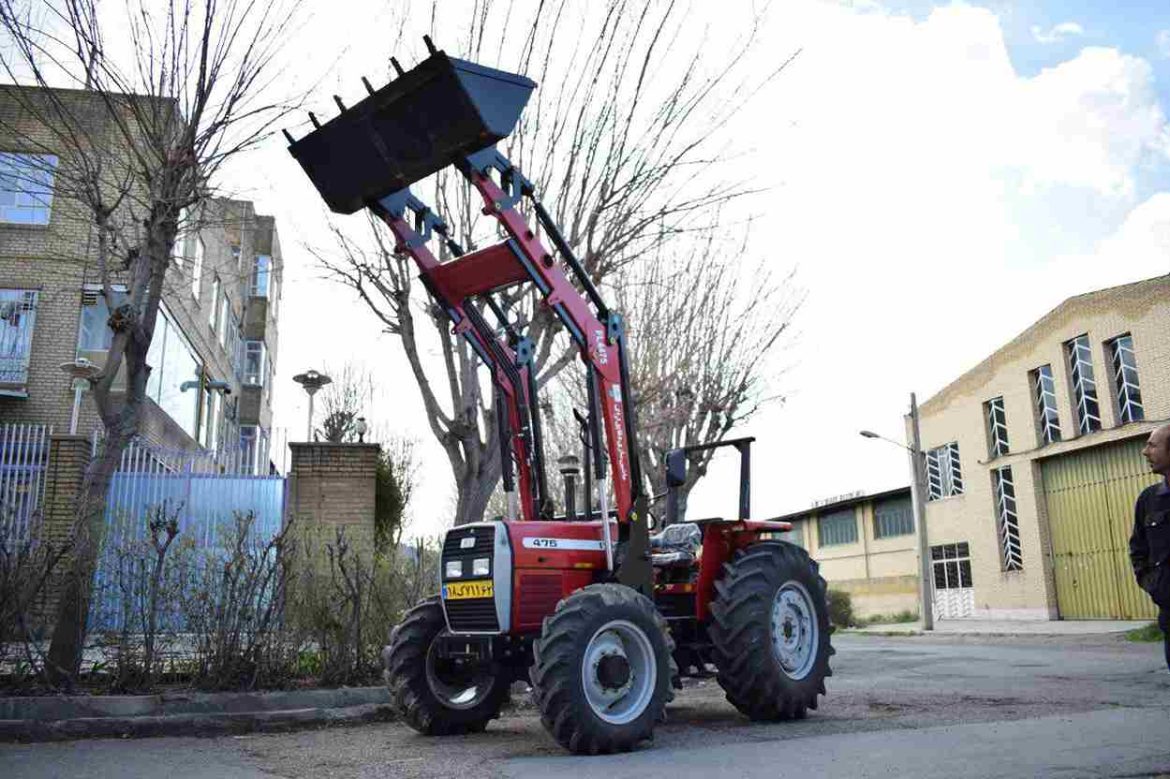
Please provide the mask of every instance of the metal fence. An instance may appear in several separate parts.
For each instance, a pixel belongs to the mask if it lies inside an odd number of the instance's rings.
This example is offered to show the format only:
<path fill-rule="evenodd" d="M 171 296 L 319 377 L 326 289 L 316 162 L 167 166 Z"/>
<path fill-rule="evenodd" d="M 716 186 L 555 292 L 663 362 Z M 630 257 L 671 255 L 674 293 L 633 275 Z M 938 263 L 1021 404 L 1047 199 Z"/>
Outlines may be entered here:
<path fill-rule="evenodd" d="M 150 545 L 150 520 L 160 515 L 176 520 L 179 532 L 175 543 L 217 555 L 228 540 L 224 537 L 238 515 L 253 514 L 252 534 L 261 544 L 281 531 L 285 501 L 285 479 L 278 475 L 253 475 L 250 464 L 237 454 L 212 453 L 165 450 L 139 442 L 128 446 L 111 484 L 106 507 L 107 529 L 95 582 L 95 594 L 90 616 L 90 630 L 113 630 L 121 628 L 127 591 L 126 566 L 142 556 L 142 550 Z"/>
<path fill-rule="evenodd" d="M 28 541 L 42 514 L 48 455 L 48 445 L 51 429 L 45 425 L 8 423 L 0 425 L 0 536 L 7 544 Z"/>

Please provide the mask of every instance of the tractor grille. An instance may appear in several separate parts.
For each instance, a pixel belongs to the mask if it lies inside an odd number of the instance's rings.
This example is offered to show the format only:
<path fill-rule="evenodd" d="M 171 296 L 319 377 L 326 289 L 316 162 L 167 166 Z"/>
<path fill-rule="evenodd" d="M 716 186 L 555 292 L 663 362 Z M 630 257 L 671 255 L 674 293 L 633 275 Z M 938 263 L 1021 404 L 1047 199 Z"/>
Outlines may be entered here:
<path fill-rule="evenodd" d="M 495 632 L 499 630 L 499 626 L 493 599 L 470 599 L 466 600 L 448 600 L 444 602 L 450 627 L 453 632 Z"/>
<path fill-rule="evenodd" d="M 489 555 L 492 553 L 495 529 L 491 527 L 456 528 L 449 531 L 445 539 L 443 551 L 443 561 L 449 559 Z M 461 548 L 462 540 L 472 535 L 475 539 L 474 547 L 469 548 Z"/>
<path fill-rule="evenodd" d="M 495 573 L 495 562 L 493 552 L 495 527 L 478 526 L 452 529 L 448 532 L 444 542 L 442 557 L 443 583 L 471 580 L 472 559 L 487 557 L 491 559 L 490 570 Z M 453 632 L 498 632 L 499 628 L 494 599 L 488 598 L 450 599 L 444 601 L 449 625 Z M 457 578 L 447 578 L 446 573 L 448 561 L 461 560 L 464 576 Z M 466 538 L 475 538 L 471 547 L 464 548 L 463 543 Z"/>

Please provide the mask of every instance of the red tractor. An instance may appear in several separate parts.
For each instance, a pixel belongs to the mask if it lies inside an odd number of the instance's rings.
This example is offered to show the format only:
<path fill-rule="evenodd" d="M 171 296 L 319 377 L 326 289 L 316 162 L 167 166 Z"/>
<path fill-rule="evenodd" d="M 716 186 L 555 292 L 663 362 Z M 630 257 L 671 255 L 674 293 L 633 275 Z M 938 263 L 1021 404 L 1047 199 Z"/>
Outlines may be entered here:
<path fill-rule="evenodd" d="M 803 548 L 770 538 L 791 525 L 750 519 L 750 437 L 716 444 L 736 447 L 741 459 L 738 518 L 683 519 L 676 500 L 693 447 L 668 453 L 665 515 L 655 524 L 634 446 L 637 422 L 630 391 L 624 319 L 607 305 L 525 177 L 494 146 L 510 133 L 536 84 L 527 78 L 447 56 L 426 40 L 431 55 L 414 68 L 368 96 L 333 119 L 298 140 L 288 137 L 292 152 L 332 210 L 348 214 L 367 207 L 391 229 L 398 250 L 414 259 L 427 292 L 492 373 L 507 512 L 503 518 L 455 527 L 445 537 L 441 560 L 441 595 L 416 605 L 394 630 L 383 656 L 391 698 L 406 722 L 423 734 L 442 735 L 482 731 L 498 714 L 514 680 L 529 679 L 546 728 L 567 750 L 589 754 L 625 751 L 651 736 L 683 674 L 703 674 L 711 663 L 730 703 L 753 720 L 802 719 L 824 693 L 831 649 L 825 582 Z M 581 352 L 588 408 L 578 415 L 585 443 L 584 510 L 556 515 L 547 482 L 532 344 L 492 296 L 514 285 L 531 285 L 562 323 Z M 496 219 L 506 240 L 468 253 L 452 239 L 445 221 L 409 192 L 409 185 L 449 165 L 454 165 L 484 200 L 484 213 Z M 526 201 L 552 251 L 516 208 Z M 453 259 L 441 263 L 428 246 L 441 240 Z"/>

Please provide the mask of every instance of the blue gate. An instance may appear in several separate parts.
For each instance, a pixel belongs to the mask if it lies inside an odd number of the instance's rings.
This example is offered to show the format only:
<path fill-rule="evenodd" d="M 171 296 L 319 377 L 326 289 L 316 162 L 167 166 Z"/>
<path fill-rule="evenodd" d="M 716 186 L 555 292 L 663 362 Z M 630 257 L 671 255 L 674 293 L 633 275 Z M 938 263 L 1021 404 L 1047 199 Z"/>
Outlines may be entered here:
<path fill-rule="evenodd" d="M 117 630 L 122 627 L 124 602 L 128 595 L 119 576 L 119 566 L 124 566 L 128 555 L 141 554 L 142 545 L 150 545 L 150 521 L 160 513 L 167 518 L 175 517 L 179 532 L 174 542 L 181 546 L 194 546 L 196 550 L 217 553 L 231 540 L 223 535 L 239 515 L 252 514 L 252 538 L 263 545 L 281 531 L 285 501 L 285 479 L 278 475 L 250 475 L 247 468 L 228 468 L 223 463 L 223 458 L 201 453 L 171 452 L 136 443 L 129 446 L 111 483 L 106 506 L 107 527 L 95 583 L 89 622 L 91 631 Z"/>

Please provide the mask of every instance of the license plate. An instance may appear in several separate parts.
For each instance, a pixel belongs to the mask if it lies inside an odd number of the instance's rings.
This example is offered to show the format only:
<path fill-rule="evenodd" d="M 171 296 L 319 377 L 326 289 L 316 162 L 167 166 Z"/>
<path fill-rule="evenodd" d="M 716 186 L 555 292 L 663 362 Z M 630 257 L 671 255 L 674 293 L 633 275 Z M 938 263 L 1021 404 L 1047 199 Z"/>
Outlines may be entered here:
<path fill-rule="evenodd" d="M 449 583 L 444 586 L 444 598 L 450 600 L 482 598 L 492 598 L 494 593 L 492 580 L 482 580 L 478 581 L 472 581 Z"/>

